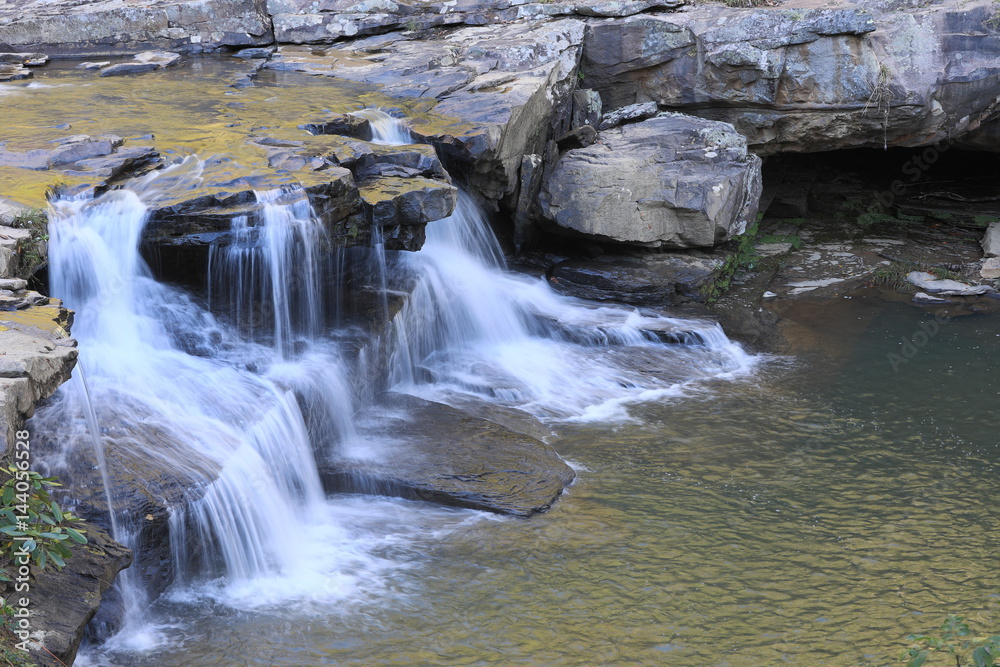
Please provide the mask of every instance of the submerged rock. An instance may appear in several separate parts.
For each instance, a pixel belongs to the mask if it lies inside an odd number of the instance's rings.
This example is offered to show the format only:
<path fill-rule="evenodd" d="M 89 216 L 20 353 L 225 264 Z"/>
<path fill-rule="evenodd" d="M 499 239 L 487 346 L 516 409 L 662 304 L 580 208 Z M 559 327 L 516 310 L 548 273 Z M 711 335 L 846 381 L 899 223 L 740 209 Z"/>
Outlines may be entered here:
<path fill-rule="evenodd" d="M 535 439 L 444 405 L 406 398 L 406 418 L 389 419 L 379 440 L 385 443 L 386 450 L 364 460 L 337 458 L 319 467 L 327 491 L 389 495 L 524 517 L 548 510 L 576 474 L 551 447 Z M 391 442 L 397 438 L 402 444 L 394 447 Z"/>
<path fill-rule="evenodd" d="M 563 230 L 620 243 L 669 248 L 711 247 L 743 232 L 756 213 L 761 188 L 760 159 L 747 153 L 745 141 L 730 125 L 677 114 L 671 114 L 599 133 L 598 144 L 564 153 L 541 190 L 540 203 L 542 215 Z"/>

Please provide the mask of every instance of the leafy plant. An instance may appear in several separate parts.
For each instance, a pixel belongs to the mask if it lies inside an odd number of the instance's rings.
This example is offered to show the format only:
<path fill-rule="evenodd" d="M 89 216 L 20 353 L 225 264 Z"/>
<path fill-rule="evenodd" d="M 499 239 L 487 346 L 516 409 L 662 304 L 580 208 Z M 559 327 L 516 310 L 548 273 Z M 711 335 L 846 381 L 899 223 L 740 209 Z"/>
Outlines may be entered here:
<path fill-rule="evenodd" d="M 12 465 L 2 469 L 9 477 L 0 487 L 0 565 L 0 581 L 12 581 L 6 568 L 13 563 L 20 566 L 27 565 L 24 554 L 28 554 L 27 560 L 41 569 L 52 563 L 59 569 L 65 565 L 65 560 L 72 555 L 70 544 L 86 544 L 85 531 L 73 526 L 83 520 L 64 510 L 49 496 L 48 487 L 61 486 L 56 479 L 43 477 L 35 471 L 24 470 Z"/>
<path fill-rule="evenodd" d="M 45 210 L 40 208 L 31 208 L 17 214 L 11 223 L 12 227 L 30 230 L 30 237 L 19 245 L 20 265 L 20 275 L 26 278 L 31 276 L 45 261 L 45 254 L 44 247 L 49 238 L 48 233 L 48 219 Z"/>
<path fill-rule="evenodd" d="M 706 300 L 710 303 L 715 301 L 728 290 L 734 277 L 741 272 L 753 269 L 759 258 L 754 248 L 756 242 L 759 225 L 759 221 L 748 227 L 744 233 L 733 241 L 736 245 L 734 251 L 726 258 L 715 281 L 708 287 Z"/>
<path fill-rule="evenodd" d="M 0 599 L 0 667 L 35 667 L 35 663 L 30 661 L 26 652 L 16 647 L 18 640 L 14 633 L 15 627 L 14 608 Z"/>
<path fill-rule="evenodd" d="M 974 637 L 968 623 L 960 616 L 949 614 L 940 628 L 938 636 L 918 634 L 909 634 L 906 639 L 913 644 L 900 657 L 900 661 L 907 661 L 907 667 L 920 667 L 925 664 L 932 654 L 945 653 L 954 658 L 956 667 L 971 665 L 978 667 L 995 667 L 1000 665 L 1000 635 L 985 637 Z"/>

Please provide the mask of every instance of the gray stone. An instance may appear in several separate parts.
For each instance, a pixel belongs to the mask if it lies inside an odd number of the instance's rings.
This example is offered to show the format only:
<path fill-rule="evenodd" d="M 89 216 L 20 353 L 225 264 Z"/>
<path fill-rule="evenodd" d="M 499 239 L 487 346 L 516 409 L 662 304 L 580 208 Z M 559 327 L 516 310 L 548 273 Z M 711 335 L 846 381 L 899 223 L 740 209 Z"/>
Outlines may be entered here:
<path fill-rule="evenodd" d="M 619 126 L 625 123 L 644 120 L 655 116 L 658 112 L 658 108 L 656 102 L 646 102 L 642 103 L 633 104 L 618 108 L 604 115 L 601 123 L 599 129 L 604 130 Z"/>
<path fill-rule="evenodd" d="M 562 156 L 542 188 L 540 199 L 541 214 L 560 229 L 607 241 L 655 247 L 687 248 L 711 247 L 743 232 L 748 222 L 754 218 L 761 189 L 760 159 L 747 153 L 745 140 L 728 125 L 673 113 L 600 133 L 599 142 L 591 147 L 569 151 Z"/>
<path fill-rule="evenodd" d="M 154 63 L 160 68 L 164 68 L 176 65 L 181 62 L 182 58 L 180 53 L 168 51 L 143 51 L 135 55 L 133 59 L 137 62 L 144 63 Z"/>
<path fill-rule="evenodd" d="M 600 126 L 602 118 L 602 103 L 600 95 L 597 91 L 589 89 L 578 89 L 573 92 L 573 108 L 571 122 L 571 128 L 575 128 L 587 125 L 597 128 Z"/>
<path fill-rule="evenodd" d="M 6 82 L 26 79 L 33 77 L 33 72 L 25 67 L 20 65 L 10 64 L 0 64 L 0 82 Z"/>
<path fill-rule="evenodd" d="M 54 302 L 11 311 L 0 311 L 0 386 L 0 434 L 4 439 L 4 449 L 9 449 L 14 441 L 14 433 L 23 427 L 24 421 L 33 414 L 36 401 L 52 395 L 59 386 L 68 379 L 77 359 L 76 341 L 69 337 L 68 329 L 71 322 L 71 313 Z"/>
<path fill-rule="evenodd" d="M 100 70 L 99 76 L 103 77 L 116 76 L 145 73 L 161 69 L 160 65 L 155 62 L 126 62 L 110 65 Z"/>
<path fill-rule="evenodd" d="M 370 120 L 350 114 L 343 114 L 332 117 L 321 122 L 304 124 L 299 127 L 315 135 L 336 134 L 369 141 L 373 138 Z"/>
<path fill-rule="evenodd" d="M 994 93 L 1000 81 L 1000 41 L 982 26 L 996 13 L 991 2 L 946 0 L 917 8 L 883 9 L 839 3 L 823 8 L 763 8 L 736 10 L 707 2 L 682 13 L 634 16 L 619 20 L 595 21 L 588 27 L 582 66 L 585 83 L 600 92 L 607 108 L 652 100 L 665 107 L 732 123 L 758 154 L 792 151 L 816 151 L 852 147 L 914 146 L 931 145 L 975 132 L 1000 106 Z"/>
<path fill-rule="evenodd" d="M 919 305 L 939 305 L 953 303 L 951 300 L 940 297 L 932 296 L 923 292 L 917 292 L 912 299 L 913 302 Z"/>
<path fill-rule="evenodd" d="M 422 225 L 428 222 L 441 219 L 451 214 L 457 201 L 457 189 L 449 183 L 419 177 L 411 178 L 385 177 L 361 184 L 359 188 L 362 202 L 372 224 L 379 227 L 392 227 L 398 225 Z"/>
<path fill-rule="evenodd" d="M 92 70 L 99 70 L 108 66 L 111 65 L 111 61 L 84 61 L 76 66 L 81 69 Z"/>
<path fill-rule="evenodd" d="M 48 56 L 41 53 L 14 53 L 6 52 L 0 54 L 0 64 L 13 64 L 29 66 L 38 66 L 43 65 L 48 62 Z"/>
<path fill-rule="evenodd" d="M 907 281 L 926 292 L 944 296 L 960 296 L 981 295 L 993 291 L 989 285 L 971 285 L 952 280 L 940 279 L 928 272 L 914 271 L 907 274 Z"/>
<path fill-rule="evenodd" d="M 68 666 L 74 662 L 87 625 L 97 612 L 105 595 L 120 571 L 128 567 L 132 561 L 132 553 L 94 525 L 84 524 L 81 528 L 86 532 L 87 544 L 74 546 L 64 568 L 58 571 L 51 567 L 36 572 L 30 586 L 32 641 L 29 652 L 34 664 L 45 665 L 53 664 L 52 655 Z M 10 587 L 5 597 L 9 600 L 17 599 L 18 594 Z"/>
<path fill-rule="evenodd" d="M 386 430 L 392 437 L 379 439 L 383 442 L 405 441 L 406 446 L 375 460 L 336 459 L 321 465 L 320 473 L 328 492 L 355 492 L 384 494 L 525 517 L 548 510 L 576 475 L 551 447 L 536 439 L 443 405 L 406 397 L 406 418 L 389 419 Z"/>
<path fill-rule="evenodd" d="M 1000 257 L 991 257 L 986 259 L 980 269 L 979 274 L 983 279 L 993 280 L 1000 279 Z"/>
<path fill-rule="evenodd" d="M 989 224 L 981 243 L 985 257 L 989 258 L 996 257 L 1000 257 L 1000 222 L 994 222 Z"/>
<path fill-rule="evenodd" d="M 694 301 L 703 303 L 724 262 L 719 259 L 682 254 L 652 254 L 638 257 L 602 255 L 590 260 L 578 259 L 561 262 L 552 268 L 547 275 L 549 283 L 561 293 L 591 300 L 623 302 L 638 306 L 663 307 Z"/>
<path fill-rule="evenodd" d="M 109 0 L 98 0 L 82 3 L 75 0 L 22 0 L 0 6 L 0 43 L 19 49 L 43 51 L 50 56 L 111 56 L 128 55 L 152 49 L 192 53 L 217 50 L 225 47 L 258 46 L 270 44 L 273 38 L 265 0 L 152 0 L 138 4 Z"/>

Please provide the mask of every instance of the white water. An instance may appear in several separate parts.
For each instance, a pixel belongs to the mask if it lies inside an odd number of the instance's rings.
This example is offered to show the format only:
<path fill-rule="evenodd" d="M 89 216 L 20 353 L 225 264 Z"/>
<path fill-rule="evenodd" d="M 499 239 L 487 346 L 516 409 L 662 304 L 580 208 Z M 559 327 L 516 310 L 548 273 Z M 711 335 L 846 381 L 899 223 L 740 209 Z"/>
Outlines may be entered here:
<path fill-rule="evenodd" d="M 191 158 L 98 199 L 56 202 L 52 218 L 50 259 L 52 292 L 78 313 L 74 328 L 89 375 L 90 406 L 81 405 L 82 394 L 68 395 L 38 416 L 36 428 L 83 417 L 92 408 L 108 455 L 149 462 L 195 480 L 205 493 L 199 500 L 174 508 L 170 521 L 171 548 L 177 579 L 167 598 L 187 605 L 208 599 L 241 609 L 272 608 L 288 600 L 310 601 L 326 606 L 363 599 L 379 591 L 388 571 L 405 565 L 381 555 L 389 543 L 420 539 L 422 508 L 401 510 L 399 501 L 326 500 L 315 461 L 338 446 L 350 458 L 362 457 L 369 443 L 358 437 L 349 369 L 325 328 L 337 305 L 323 303 L 323 286 L 328 277 L 325 236 L 300 191 L 258 192 L 259 214 L 234 218 L 230 243 L 212 249 L 209 265 L 210 300 L 220 319 L 180 290 L 155 281 L 137 250 L 149 203 L 170 189 L 197 186 L 204 164 Z M 396 390 L 454 403 L 475 400 L 522 409 L 546 420 L 623 419 L 631 404 L 677 395 L 696 380 L 746 372 L 753 362 L 712 323 L 675 319 L 626 307 L 600 306 L 556 295 L 542 279 L 506 272 L 499 244 L 471 198 L 463 194 L 453 216 L 430 224 L 424 251 L 396 259 L 400 269 L 415 279 L 416 288 L 391 324 L 390 382 Z M 138 591 L 126 592 L 132 613 L 125 628 L 109 645 L 115 650 L 138 650 L 168 639 L 169 627 L 159 634 L 141 612 L 148 603 Z M 410 142 L 406 126 L 380 112 L 365 110 L 380 143 Z M 468 511 L 435 518 L 436 530 L 468 519 Z M 664 345 L 659 335 L 690 332 L 688 345 Z M 386 287 L 386 255 L 376 252 L 379 286 Z M 123 521 L 121 540 L 129 542 L 136 529 L 135 521 Z M 66 437 L 66 447 L 80 446 L 80 439 Z"/>
<path fill-rule="evenodd" d="M 198 169 L 187 161 L 93 201 L 81 199 L 55 202 L 52 212 L 50 258 L 52 292 L 77 312 L 74 330 L 88 374 L 89 396 L 71 391 L 38 416 L 33 427 L 40 430 L 84 419 L 90 409 L 110 445 L 107 456 L 144 461 L 155 476 L 158 468 L 205 488 L 202 497 L 187 505 L 173 507 L 170 522 L 171 552 L 176 576 L 174 595 L 208 596 L 240 607 L 265 605 L 296 597 L 331 600 L 353 595 L 354 584 L 385 568 L 382 562 L 342 543 L 343 530 L 321 487 L 313 447 L 332 446 L 353 433 L 353 408 L 344 369 L 332 345 L 318 343 L 293 360 L 288 358 L 292 343 L 315 339 L 322 319 L 316 253 L 320 232 L 304 199 L 289 193 L 261 193 L 258 227 L 250 229 L 245 218 L 233 221 L 236 244 L 215 254 L 224 259 L 217 270 L 233 288 L 237 310 L 253 305 L 246 296 L 272 303 L 274 329 L 258 333 L 267 346 L 242 338 L 179 290 L 156 282 L 137 249 L 147 212 L 143 197 L 156 195 L 158 182 L 188 181 Z M 142 612 L 146 604 L 138 583 L 125 576 L 126 626 L 116 640 L 123 648 L 141 648 L 155 639 Z M 135 545 L 136 517 L 114 517 L 120 541 Z M 68 448 L 86 443 L 63 432 L 58 440 Z M 309 408 L 309 426 L 300 408 L 299 397 Z"/>
<path fill-rule="evenodd" d="M 507 271 L 499 243 L 472 197 L 462 192 L 452 216 L 429 224 L 423 249 L 402 259 L 405 268 L 417 276 L 416 286 L 402 311 L 393 321 L 394 351 L 390 384 L 399 391 L 443 402 L 458 403 L 471 399 L 522 409 L 544 420 L 568 421 L 626 419 L 629 405 L 681 394 L 686 384 L 707 378 L 747 373 L 755 360 L 728 339 L 715 322 L 670 318 L 655 312 L 620 306 L 601 306 L 555 293 L 545 280 Z M 410 133 L 401 122 L 375 109 L 364 111 L 381 141 L 396 143 L 409 142 Z M 686 345 L 665 345 L 660 336 L 688 341 Z"/>

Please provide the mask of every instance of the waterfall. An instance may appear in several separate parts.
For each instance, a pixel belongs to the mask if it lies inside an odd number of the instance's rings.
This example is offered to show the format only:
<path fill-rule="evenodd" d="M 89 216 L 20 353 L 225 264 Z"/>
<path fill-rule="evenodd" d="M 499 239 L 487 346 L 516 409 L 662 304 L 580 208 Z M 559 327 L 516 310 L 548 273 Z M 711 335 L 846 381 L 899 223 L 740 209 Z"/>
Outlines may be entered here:
<path fill-rule="evenodd" d="M 414 277 L 415 287 L 392 325 L 393 346 L 390 385 L 400 391 L 444 402 L 485 401 L 524 410 L 546 420 L 625 419 L 628 405 L 678 394 L 686 384 L 714 376 L 747 372 L 754 360 L 726 337 L 716 322 L 671 318 L 654 311 L 614 305 L 599 305 L 556 294 L 544 279 L 506 271 L 502 250 L 482 211 L 469 193 L 461 192 L 453 215 L 428 224 L 424 248 L 401 259 L 401 269 Z M 368 108 L 364 113 L 384 141 L 409 141 L 410 133 L 401 122 L 380 111 Z"/>
<path fill-rule="evenodd" d="M 330 591 L 328 567 L 336 561 L 337 542 L 317 470 L 314 448 L 353 437 L 353 408 L 346 373 L 335 346 L 316 340 L 323 323 L 320 261 L 322 232 L 301 192 L 258 193 L 261 215 L 254 226 L 244 217 L 234 219 L 231 246 L 213 249 L 216 298 L 226 298 L 237 315 L 232 328 L 177 288 L 156 282 L 138 250 L 148 210 L 143 198 L 157 191 L 158 178 L 168 184 L 191 164 L 179 164 L 97 198 L 54 201 L 51 218 L 50 271 L 52 292 L 77 312 L 74 330 L 88 374 L 89 399 L 79 392 L 65 392 L 37 416 L 34 428 L 44 432 L 75 421 L 82 424 L 91 409 L 100 431 L 98 452 L 110 458 L 137 460 L 154 480 L 166 475 L 191 485 L 181 492 L 194 500 L 170 507 L 169 532 L 176 588 L 208 584 L 221 598 L 251 596 L 265 582 L 285 581 L 286 593 Z M 118 540 L 137 548 L 141 517 L 112 516 Z M 240 318 L 260 302 L 269 304 L 267 333 L 239 327 Z M 51 456 L 53 473 L 85 439 L 72 437 L 64 430 L 57 434 L 64 453 Z M 296 343 L 308 345 L 300 356 L 291 356 Z M 129 592 L 134 607 L 149 603 Z M 109 505 L 114 513 L 121 499 L 111 496 Z"/>

